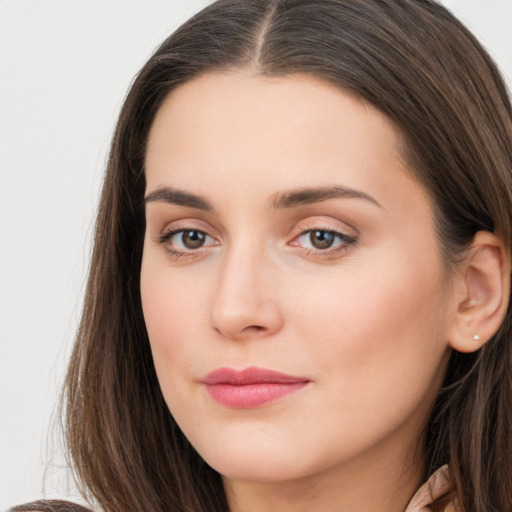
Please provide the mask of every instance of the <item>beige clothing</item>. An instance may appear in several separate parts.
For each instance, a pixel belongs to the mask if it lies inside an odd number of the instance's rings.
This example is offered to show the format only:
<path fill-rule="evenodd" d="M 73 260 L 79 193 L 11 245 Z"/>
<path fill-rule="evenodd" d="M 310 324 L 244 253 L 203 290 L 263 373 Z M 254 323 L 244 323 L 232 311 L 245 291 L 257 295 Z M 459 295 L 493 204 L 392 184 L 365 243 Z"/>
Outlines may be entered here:
<path fill-rule="evenodd" d="M 430 512 L 429 505 L 436 499 L 448 493 L 451 489 L 447 466 L 443 466 L 431 476 L 429 480 L 420 488 L 411 501 L 405 511 L 406 512 Z M 454 506 L 450 505 L 443 512 L 455 512 Z"/>

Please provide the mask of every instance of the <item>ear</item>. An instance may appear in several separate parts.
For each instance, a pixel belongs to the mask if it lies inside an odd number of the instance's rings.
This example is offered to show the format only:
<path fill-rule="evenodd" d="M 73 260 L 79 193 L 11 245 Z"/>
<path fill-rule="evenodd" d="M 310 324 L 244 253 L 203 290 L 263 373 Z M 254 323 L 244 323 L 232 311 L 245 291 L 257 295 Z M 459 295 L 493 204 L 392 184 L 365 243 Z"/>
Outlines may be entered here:
<path fill-rule="evenodd" d="M 486 231 L 480 231 L 475 234 L 473 241 L 464 259 L 460 264 L 454 281 L 455 305 L 455 317 L 449 329 L 448 338 L 449 345 L 454 349 L 460 352 L 473 352 L 479 349 L 496 333 L 503 321 L 507 310 L 510 287 L 510 274 L 511 270 L 510 255 L 498 236 Z"/>

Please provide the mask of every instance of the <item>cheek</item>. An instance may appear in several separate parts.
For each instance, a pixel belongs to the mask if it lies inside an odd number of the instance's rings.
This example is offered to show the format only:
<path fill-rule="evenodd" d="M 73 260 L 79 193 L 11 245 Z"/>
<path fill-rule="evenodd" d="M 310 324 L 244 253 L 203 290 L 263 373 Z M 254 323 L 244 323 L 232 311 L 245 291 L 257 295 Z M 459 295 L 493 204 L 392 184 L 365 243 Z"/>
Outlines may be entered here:
<path fill-rule="evenodd" d="M 205 295 L 200 279 L 194 279 L 193 275 L 183 277 L 178 279 L 175 273 L 165 266 L 152 265 L 150 261 L 143 261 L 141 276 L 141 295 L 143 312 L 156 370 L 163 388 L 168 387 L 165 383 L 171 380 L 173 381 L 188 368 L 187 358 L 192 359 L 194 354 L 200 353 L 200 327 L 205 321 L 205 306 L 203 302 Z"/>
<path fill-rule="evenodd" d="M 377 347 L 382 344 L 378 341 L 385 339 L 389 335 L 399 336 L 404 327 L 410 335 L 415 335 L 418 327 L 422 331 L 432 328 L 432 320 L 442 314 L 441 302 L 444 301 L 438 272 L 424 272 L 420 269 L 403 267 L 390 270 L 384 263 L 373 272 L 369 267 L 359 269 L 354 266 L 340 271 L 336 269 L 332 272 L 310 280 L 298 279 L 288 290 L 287 294 L 293 300 L 290 309 L 297 312 L 296 317 L 303 320 L 319 334 L 338 329 L 337 336 L 348 344 L 357 348 L 370 342 Z M 373 333 L 375 336 L 358 338 L 357 332 Z"/>
<path fill-rule="evenodd" d="M 409 404 L 419 401 L 424 392 L 434 389 L 439 381 L 443 358 L 447 349 L 445 337 L 446 322 L 444 306 L 447 296 L 444 286 L 440 286 L 441 276 L 435 266 L 425 272 L 418 268 L 418 261 L 413 265 L 389 265 L 383 259 L 373 273 L 368 265 L 361 273 L 355 267 L 314 286 L 306 286 L 304 292 L 294 303 L 294 308 L 301 311 L 295 334 L 302 339 L 304 350 L 318 369 L 320 383 L 324 376 L 337 384 L 337 389 L 348 403 L 356 395 L 353 405 L 357 408 L 357 401 L 366 400 L 369 407 L 389 407 L 389 396 Z"/>

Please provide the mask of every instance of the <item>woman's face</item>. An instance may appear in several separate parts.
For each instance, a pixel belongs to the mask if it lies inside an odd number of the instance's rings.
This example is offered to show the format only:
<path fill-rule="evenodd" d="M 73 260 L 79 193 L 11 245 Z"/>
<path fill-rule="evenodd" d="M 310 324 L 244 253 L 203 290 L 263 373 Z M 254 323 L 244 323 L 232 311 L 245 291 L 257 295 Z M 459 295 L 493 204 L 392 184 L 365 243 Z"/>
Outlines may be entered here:
<path fill-rule="evenodd" d="M 401 157 L 400 138 L 390 121 L 372 107 L 315 78 L 302 75 L 274 78 L 232 72 L 205 75 L 176 89 L 163 104 L 152 127 L 147 151 L 146 230 L 141 278 L 143 310 L 160 385 L 170 411 L 193 446 L 208 463 L 229 479 L 270 482 L 345 471 L 380 461 L 386 465 L 401 464 L 414 449 L 443 375 L 448 352 L 446 334 L 453 309 L 449 283 L 436 236 L 432 208 L 424 189 L 411 177 Z"/>

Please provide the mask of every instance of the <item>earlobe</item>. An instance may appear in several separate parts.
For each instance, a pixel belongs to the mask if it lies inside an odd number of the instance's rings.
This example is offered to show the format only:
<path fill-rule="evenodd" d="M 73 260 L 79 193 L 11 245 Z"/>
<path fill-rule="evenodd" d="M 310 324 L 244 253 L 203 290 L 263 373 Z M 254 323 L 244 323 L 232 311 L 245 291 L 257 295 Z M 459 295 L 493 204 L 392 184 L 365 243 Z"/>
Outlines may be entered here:
<path fill-rule="evenodd" d="M 497 332 L 506 314 L 510 289 L 510 254 L 505 248 L 500 238 L 490 232 L 480 231 L 475 234 L 473 241 L 460 267 L 455 288 L 456 297 L 455 312 L 455 317 L 450 329 L 448 340 L 451 348 L 461 352 L 474 352 L 480 348 Z"/>

